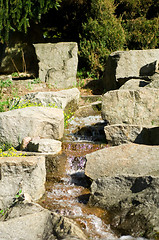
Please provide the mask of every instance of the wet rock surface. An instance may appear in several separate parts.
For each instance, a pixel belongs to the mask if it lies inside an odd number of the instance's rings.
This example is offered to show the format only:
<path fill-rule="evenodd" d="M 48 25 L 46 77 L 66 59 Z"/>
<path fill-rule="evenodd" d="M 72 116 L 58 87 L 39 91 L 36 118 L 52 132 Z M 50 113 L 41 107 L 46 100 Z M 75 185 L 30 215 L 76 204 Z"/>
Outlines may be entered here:
<path fill-rule="evenodd" d="M 140 236 L 145 236 L 153 239 L 158 231 L 159 217 L 159 204 L 158 206 L 159 198 L 158 192 L 159 184 L 159 178 L 150 176 L 151 175 L 138 177 L 139 176 L 124 176 L 120 176 L 110 177 L 103 177 L 95 180 L 91 187 L 92 194 L 90 199 L 90 203 L 94 205 L 100 206 L 109 211 L 111 220 L 111 225 L 114 229 L 119 231 L 119 233 L 123 235 L 128 234 L 135 237 Z"/>
<path fill-rule="evenodd" d="M 91 186 L 91 195 L 89 202 L 94 206 L 99 206 L 109 211 L 111 222 L 111 226 L 123 235 L 129 234 L 135 237 L 142 236 L 150 238 L 154 238 L 158 231 L 159 211 L 158 187 L 159 181 L 159 172 L 157 168 L 159 159 L 159 146 L 150 146 L 134 144 L 124 144 L 122 145 L 100 150 L 94 153 L 86 154 L 87 161 L 85 170 L 85 174 L 94 180 Z"/>

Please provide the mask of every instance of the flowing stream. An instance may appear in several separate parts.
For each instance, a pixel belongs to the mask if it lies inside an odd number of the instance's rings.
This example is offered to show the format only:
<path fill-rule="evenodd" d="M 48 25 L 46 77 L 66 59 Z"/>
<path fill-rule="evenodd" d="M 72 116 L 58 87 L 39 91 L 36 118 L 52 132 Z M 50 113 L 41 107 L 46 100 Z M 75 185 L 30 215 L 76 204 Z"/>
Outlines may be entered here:
<path fill-rule="evenodd" d="M 104 135 L 104 122 L 102 121 L 100 116 L 92 116 L 85 118 L 76 118 L 70 122 L 69 127 L 66 131 L 65 136 L 63 143 L 63 153 L 58 156 L 59 165 L 58 169 L 54 173 L 53 177 L 51 172 L 47 177 L 46 190 L 46 194 L 41 203 L 44 207 L 56 212 L 64 216 L 66 216 L 74 220 L 91 240 L 112 239 L 117 239 L 117 237 L 110 228 L 109 223 L 109 217 L 106 211 L 96 207 L 89 206 L 88 201 L 90 193 L 89 189 L 90 183 L 84 173 L 84 169 L 86 161 L 85 154 L 95 151 L 104 147 L 109 147 L 107 144 L 103 143 Z M 132 239 L 131 237 L 127 238 L 120 237 L 123 239 Z"/>

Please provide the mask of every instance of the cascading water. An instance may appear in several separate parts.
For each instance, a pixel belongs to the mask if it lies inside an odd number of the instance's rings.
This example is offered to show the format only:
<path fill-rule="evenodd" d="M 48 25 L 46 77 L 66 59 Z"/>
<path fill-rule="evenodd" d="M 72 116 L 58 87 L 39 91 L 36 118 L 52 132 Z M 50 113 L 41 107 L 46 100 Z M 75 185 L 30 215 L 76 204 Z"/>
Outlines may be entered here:
<path fill-rule="evenodd" d="M 107 212 L 101 209 L 96 207 L 92 207 L 88 205 L 88 201 L 90 193 L 89 189 L 90 183 L 84 173 L 84 169 L 86 161 L 86 154 L 108 146 L 108 145 L 98 142 L 103 139 L 104 133 L 104 122 L 102 121 L 100 116 L 92 116 L 85 118 L 75 118 L 70 124 L 69 128 L 66 132 L 66 135 L 63 144 L 63 152 L 65 155 L 66 161 L 65 161 L 65 166 L 61 166 L 62 172 L 58 173 L 53 182 L 48 180 L 46 186 L 46 195 L 41 204 L 46 208 L 55 211 L 60 214 L 68 217 L 73 219 L 78 223 L 80 227 L 91 240 L 112 239 L 117 239 L 117 237 L 110 228 L 109 223 L 109 218 Z M 123 240 L 134 239 L 133 237 L 124 236 L 119 239 Z M 60 158 L 65 158 L 62 154 Z M 81 126 L 86 126 L 82 129 Z M 58 161 L 62 164 L 63 161 Z M 99 141 L 95 143 L 94 140 Z M 144 238 L 138 238 L 139 240 Z M 83 132 L 86 131 L 86 134 Z M 78 131 L 76 130 L 78 127 Z"/>

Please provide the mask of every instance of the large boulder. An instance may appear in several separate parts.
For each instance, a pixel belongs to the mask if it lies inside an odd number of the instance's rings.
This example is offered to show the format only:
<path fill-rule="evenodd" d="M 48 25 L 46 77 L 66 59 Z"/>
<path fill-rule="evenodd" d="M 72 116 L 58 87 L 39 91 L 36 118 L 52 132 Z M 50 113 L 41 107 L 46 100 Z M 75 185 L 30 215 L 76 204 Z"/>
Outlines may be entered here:
<path fill-rule="evenodd" d="M 72 88 L 72 89 L 63 90 L 54 92 L 51 91 L 47 92 L 37 92 L 29 93 L 19 99 L 13 99 L 12 104 L 12 105 L 16 105 L 20 106 L 25 104 L 27 103 L 31 103 L 44 106 L 54 106 L 61 109 L 65 110 L 67 108 L 71 108 L 72 111 L 74 111 L 77 109 L 80 95 L 80 91 L 76 88 Z"/>
<path fill-rule="evenodd" d="M 132 176 L 130 175 L 141 176 L 145 175 L 149 176 L 153 175 L 154 176 L 159 176 L 159 146 L 155 146 L 141 145 L 130 143 L 132 144 L 125 144 L 113 147 L 105 148 L 92 153 L 86 155 L 87 162 L 86 163 L 85 174 L 90 178 L 94 180 L 103 176 L 114 176 L 121 175 Z"/>
<path fill-rule="evenodd" d="M 151 82 L 140 79 L 133 79 L 126 81 L 120 88 L 120 90 L 125 89 L 138 89 L 142 87 L 144 87 L 150 83 Z"/>
<path fill-rule="evenodd" d="M 39 71 L 39 78 L 44 82 L 48 82 L 53 85 L 58 89 L 62 88 L 61 89 L 75 86 L 76 84 L 76 77 L 78 60 L 77 53 L 78 50 L 77 43 L 72 42 L 66 43 L 68 42 L 61 42 L 63 43 L 59 43 L 53 44 L 54 43 L 40 44 L 34 44 L 36 54 L 39 62 L 38 61 Z"/>
<path fill-rule="evenodd" d="M 149 239 L 158 239 L 159 225 L 159 196 L 158 192 L 159 186 L 159 178 L 153 175 L 137 176 L 126 176 L 102 177 L 96 180 L 92 183 L 91 190 L 92 194 L 89 201 L 91 205 L 99 206 L 103 208 L 108 211 L 112 228 L 119 232 L 119 234 L 126 235 L 130 235 L 136 237 L 143 236 Z"/>
<path fill-rule="evenodd" d="M 151 127 L 138 125 L 122 124 L 116 124 L 112 125 L 108 125 L 104 127 L 105 134 L 108 144 L 113 145 L 119 145 L 125 143 L 132 142 L 140 144 L 153 145 L 159 145 L 159 127 Z"/>
<path fill-rule="evenodd" d="M 13 207 L 8 210 L 8 215 L 4 221 L 0 221 L 0 238 L 4 240 L 10 240 L 14 239 L 19 240 L 46 240 L 44 239 L 53 240 L 59 240 L 68 237 L 68 239 L 72 237 L 83 240 L 86 240 L 86 236 L 84 234 L 74 222 L 69 219 L 47 210 L 43 208 L 36 204 L 30 203 L 19 203 Z"/>
<path fill-rule="evenodd" d="M 7 207 L 13 203 L 13 199 L 20 190 L 25 194 L 29 194 L 32 199 L 36 200 L 40 199 L 43 195 L 45 191 L 45 182 L 46 176 L 45 161 L 45 157 L 43 156 L 26 156 L 24 157 L 1 157 L 0 160 L 0 167 L 1 171 L 0 178 L 0 209 L 5 209 L 3 208 Z"/>
<path fill-rule="evenodd" d="M 103 80 L 103 84 L 106 91 L 112 90 L 117 88 L 118 87 L 126 81 L 132 78 L 135 78 L 149 76 L 153 75 L 158 69 L 159 51 L 159 49 L 151 49 L 147 50 L 140 50 L 120 51 L 114 52 L 110 55 L 106 64 Z"/>
<path fill-rule="evenodd" d="M 37 137 L 44 138 L 57 139 L 57 140 L 62 138 L 63 137 L 64 127 L 64 119 L 63 110 L 61 109 L 45 107 L 29 107 L 21 109 L 17 109 L 10 111 L 1 113 L 0 116 L 0 143 L 11 143 L 14 147 L 18 147 L 23 139 L 28 136 L 32 138 Z"/>
<path fill-rule="evenodd" d="M 109 125 L 114 124 L 121 124 L 146 125 L 158 125 L 159 121 L 159 89 L 142 88 L 138 90 L 120 90 L 110 91 L 104 94 L 102 104 L 102 117 Z"/>
<path fill-rule="evenodd" d="M 158 165 L 159 159 L 159 146 L 151 146 L 132 144 L 124 144 L 122 145 L 103 149 L 86 155 L 87 161 L 86 163 L 85 174 L 93 180 L 91 187 L 91 195 L 89 200 L 90 204 L 101 207 L 109 211 L 111 225 L 115 230 L 119 230 L 119 234 L 125 235 L 129 234 L 136 237 L 138 236 L 153 237 L 159 231 L 158 227 L 159 221 L 159 199 L 158 195 L 159 181 L 159 169 Z"/>

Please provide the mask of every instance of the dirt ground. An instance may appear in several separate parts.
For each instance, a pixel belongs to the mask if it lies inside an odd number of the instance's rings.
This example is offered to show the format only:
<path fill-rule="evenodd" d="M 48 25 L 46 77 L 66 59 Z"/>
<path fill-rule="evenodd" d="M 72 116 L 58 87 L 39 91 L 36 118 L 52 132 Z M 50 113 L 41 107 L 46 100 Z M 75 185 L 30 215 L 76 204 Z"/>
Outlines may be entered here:
<path fill-rule="evenodd" d="M 31 79 L 21 80 L 15 79 L 17 80 L 13 80 L 11 86 L 7 87 L 3 87 L 1 91 L 3 91 L 1 93 L 2 99 L 1 97 L 0 101 L 4 101 L 9 98 L 10 99 L 14 98 L 15 97 L 19 97 L 31 92 L 43 91 L 59 91 L 59 89 L 57 89 L 52 85 L 48 83 L 43 83 L 39 82 L 35 79 Z M 101 80 L 86 79 L 77 79 L 77 86 L 76 86 L 79 90 L 81 94 L 79 95 L 83 96 L 100 95 L 104 94 L 103 93 L 103 89 L 102 85 Z M 8 79 L 12 79 L 12 76 L 10 75 L 0 75 L 0 81 L 5 81 Z"/>

